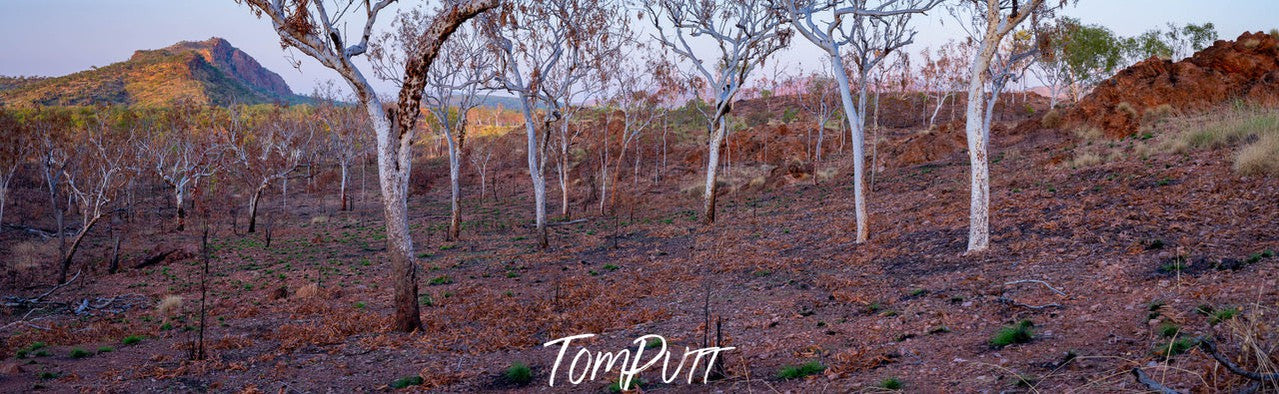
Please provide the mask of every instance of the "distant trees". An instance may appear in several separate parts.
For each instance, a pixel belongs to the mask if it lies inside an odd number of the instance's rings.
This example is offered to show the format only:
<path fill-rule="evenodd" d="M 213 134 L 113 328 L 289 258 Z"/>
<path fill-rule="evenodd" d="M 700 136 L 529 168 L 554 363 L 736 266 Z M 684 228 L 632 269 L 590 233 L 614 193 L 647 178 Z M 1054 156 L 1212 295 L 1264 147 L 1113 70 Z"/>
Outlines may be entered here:
<path fill-rule="evenodd" d="M 0 107 L 0 130 L 5 130 L 0 135 L 0 233 L 4 232 L 3 218 L 9 192 L 9 185 L 20 166 L 26 162 L 31 151 L 33 141 L 26 127 L 12 114 Z"/>
<path fill-rule="evenodd" d="M 915 31 L 908 26 L 911 15 L 927 12 L 943 0 L 896 0 L 884 1 L 872 6 L 863 1 L 806 2 L 795 0 L 784 0 L 783 5 L 793 26 L 806 38 L 827 53 L 840 94 L 845 115 L 852 133 L 852 141 L 854 168 L 854 201 L 856 221 L 856 242 L 865 242 L 869 236 L 864 187 L 865 159 L 864 139 L 867 96 L 866 89 L 872 70 L 892 52 L 913 42 Z M 856 67 L 858 100 L 855 107 L 852 96 L 853 88 L 848 74 L 849 66 Z"/>
<path fill-rule="evenodd" d="M 960 41 L 952 40 L 931 53 L 926 48 L 921 51 L 921 64 L 919 72 L 923 85 L 924 93 L 932 95 L 935 104 L 927 123 L 930 130 L 934 127 L 938 116 L 947 100 L 959 94 L 965 86 L 968 76 L 968 63 L 972 57 L 974 46 L 971 41 Z"/>
<path fill-rule="evenodd" d="M 703 1 L 657 0 L 644 4 L 647 18 L 659 32 L 654 36 L 660 43 L 690 63 L 695 74 L 699 75 L 713 100 L 709 108 L 696 107 L 706 121 L 708 137 L 707 173 L 703 195 L 703 224 L 712 224 L 715 219 L 715 203 L 717 195 L 717 174 L 721 149 L 728 131 L 725 118 L 731 110 L 733 101 L 751 73 L 774 53 L 787 45 L 792 33 L 781 26 L 790 19 L 771 5 L 769 0 L 713 0 Z M 710 54 L 704 53 L 704 47 L 714 47 L 717 51 Z"/>
<path fill-rule="evenodd" d="M 223 148 L 216 145 L 209 133 L 199 130 L 190 108 L 172 110 L 173 114 L 166 125 L 152 125 L 136 144 L 137 157 L 150 168 L 151 172 L 164 182 L 172 191 L 176 209 L 175 226 L 176 231 L 184 231 L 186 215 L 185 205 L 192 188 L 197 186 L 202 179 L 213 176 L 217 172 Z"/>
<path fill-rule="evenodd" d="M 359 104 L 365 109 L 375 140 L 385 220 L 388 249 L 392 262 L 391 272 L 396 310 L 392 327 L 398 331 L 413 331 L 421 327 L 417 293 L 417 270 L 407 218 L 407 197 L 415 128 L 428 72 L 444 43 L 460 25 L 479 14 L 499 5 L 499 0 L 466 0 L 449 3 L 433 17 L 431 23 L 414 41 L 414 49 L 404 60 L 403 82 L 395 106 L 386 107 L 353 59 L 365 55 L 378 17 L 395 0 L 362 1 L 350 0 L 330 12 L 323 1 L 290 3 L 287 7 L 283 0 L 235 0 L 248 5 L 255 15 L 268 17 L 284 45 L 295 48 L 340 74 L 352 89 Z M 348 37 L 340 26 L 347 22 L 346 18 L 358 18 L 362 16 L 364 21 L 355 20 L 356 26 L 361 26 L 356 37 Z"/>
<path fill-rule="evenodd" d="M 239 166 L 238 172 L 251 191 L 248 208 L 249 219 L 247 232 L 251 233 L 256 232 L 257 216 L 263 192 L 276 181 L 286 182 L 289 176 L 303 165 L 304 154 L 315 135 L 313 125 L 304 120 L 292 118 L 276 108 L 253 125 L 254 133 L 249 133 L 246 126 L 237 114 L 233 113 L 230 120 L 232 124 L 227 129 L 227 148 L 233 161 Z"/>
<path fill-rule="evenodd" d="M 557 109 L 565 104 L 566 96 L 551 97 L 543 86 L 550 82 L 546 79 L 559 68 L 561 73 L 576 73 L 570 70 L 585 69 L 590 40 L 605 37 L 608 25 L 617 15 L 617 4 L 610 1 L 568 0 L 550 0 L 533 2 L 513 2 L 504 4 L 500 13 L 485 15 L 483 30 L 501 66 L 494 80 L 500 88 L 517 95 L 524 115 L 528 169 L 534 190 L 536 230 L 539 246 L 544 249 L 548 246 L 546 215 L 546 182 L 544 177 L 550 126 L 564 115 Z M 544 105 L 548 111 L 538 111 Z M 539 136 L 539 125 L 544 132 Z M 580 68 L 573 64 L 581 61 Z"/>

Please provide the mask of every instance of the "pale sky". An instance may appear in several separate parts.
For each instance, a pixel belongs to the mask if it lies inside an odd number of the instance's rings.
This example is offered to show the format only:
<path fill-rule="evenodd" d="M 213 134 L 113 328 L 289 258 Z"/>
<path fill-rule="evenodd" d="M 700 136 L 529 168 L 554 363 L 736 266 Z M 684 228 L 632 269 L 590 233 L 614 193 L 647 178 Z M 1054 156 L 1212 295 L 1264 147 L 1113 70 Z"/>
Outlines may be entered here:
<path fill-rule="evenodd" d="M 267 68 L 281 75 L 296 93 L 307 94 L 321 81 L 337 79 L 337 75 L 297 52 L 283 51 L 269 21 L 254 18 L 246 6 L 227 0 L 0 0 L 0 71 L 0 75 L 24 75 L 57 76 L 125 60 L 137 49 L 156 49 L 184 40 L 203 40 L 213 36 L 225 38 L 233 45 L 251 55 Z M 1279 26 L 1279 0 L 1081 0 L 1063 12 L 1085 22 L 1105 25 L 1120 35 L 1134 35 L 1170 22 L 1179 24 L 1213 22 L 1222 39 L 1232 39 L 1245 31 L 1265 31 Z M 947 11 L 938 9 L 915 24 L 920 32 L 910 51 L 916 52 L 923 46 L 935 46 L 964 35 Z M 821 54 L 800 36 L 780 58 L 785 66 L 807 69 L 818 66 Z M 303 61 L 300 71 L 291 67 L 290 56 Z M 379 84 L 382 94 L 391 94 L 389 84 Z M 387 28 L 391 18 L 384 18 L 378 27 Z M 422 4 L 413 0 L 401 0 L 406 5 Z"/>

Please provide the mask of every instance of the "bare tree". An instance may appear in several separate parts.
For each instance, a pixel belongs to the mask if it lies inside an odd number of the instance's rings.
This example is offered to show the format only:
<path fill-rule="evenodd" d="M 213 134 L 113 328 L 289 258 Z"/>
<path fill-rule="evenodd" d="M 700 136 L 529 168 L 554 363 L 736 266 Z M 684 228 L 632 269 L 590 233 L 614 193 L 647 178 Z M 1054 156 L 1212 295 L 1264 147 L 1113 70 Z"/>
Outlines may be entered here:
<path fill-rule="evenodd" d="M 971 170 L 970 221 L 968 253 L 986 251 L 989 246 L 989 183 L 988 150 L 990 135 L 990 118 L 993 105 L 987 107 L 985 89 L 993 80 L 992 88 L 1001 88 L 1008 77 L 997 71 L 993 76 L 991 70 L 1004 38 L 1014 31 L 1017 25 L 1031 17 L 1052 11 L 1043 0 L 976 0 L 952 6 L 951 11 L 976 39 L 977 48 L 969 69 L 970 78 L 967 91 L 966 124 L 966 136 Z M 1015 64 L 1034 53 L 1028 51 L 1018 54 L 1011 54 L 1002 64 Z"/>
<path fill-rule="evenodd" d="M 866 0 L 851 0 L 818 2 L 795 0 L 780 0 L 794 26 L 802 35 L 827 53 L 840 92 L 846 118 L 851 129 L 854 166 L 854 199 L 857 233 L 856 241 L 860 243 L 868 239 L 868 222 L 864 192 L 865 153 L 864 145 L 865 111 L 867 99 L 865 86 L 873 69 L 893 51 L 912 42 L 916 32 L 908 26 L 911 15 L 926 13 L 943 0 L 882 0 L 874 4 Z M 845 62 L 851 62 L 858 73 L 857 85 L 858 101 L 854 107 L 850 80 Z"/>
<path fill-rule="evenodd" d="M 363 1 L 349 0 L 330 11 L 323 1 L 292 1 L 286 6 L 285 0 L 236 0 L 249 6 L 256 15 L 268 17 L 284 45 L 293 47 L 339 73 L 352 89 L 359 103 L 365 109 L 375 141 L 385 220 L 388 249 L 392 262 L 392 277 L 396 310 L 392 326 L 395 330 L 408 332 L 419 329 L 421 324 L 417 295 L 417 269 L 407 217 L 407 198 L 412 155 L 411 148 L 427 73 L 444 43 L 460 25 L 484 11 L 497 7 L 500 0 L 473 0 L 451 1 L 436 15 L 428 28 L 415 40 L 414 51 L 406 57 L 404 79 L 395 105 L 388 108 L 353 60 L 366 54 L 369 41 L 379 16 L 394 0 Z M 349 18 L 359 18 L 360 7 L 364 9 L 363 22 L 352 22 L 362 26 L 354 40 L 346 36 L 341 28 Z"/>
<path fill-rule="evenodd" d="M 337 106 L 336 97 L 331 88 L 317 94 L 321 101 L 316 114 L 324 124 L 328 138 L 327 151 L 332 156 L 339 168 L 339 211 L 349 211 L 354 208 L 348 191 L 352 166 L 357 164 L 370 150 L 369 135 L 364 132 L 368 127 L 363 116 L 350 108 Z"/>
<path fill-rule="evenodd" d="M 971 41 L 950 41 L 936 50 L 935 55 L 927 50 L 921 51 L 922 64 L 920 73 L 923 80 L 926 92 L 931 94 L 935 103 L 934 109 L 928 121 L 929 130 L 934 127 L 938 116 L 947 100 L 959 94 L 967 82 L 968 74 L 967 63 L 972 58 L 973 48 Z"/>
<path fill-rule="evenodd" d="M 562 117 L 561 108 L 568 105 L 565 97 L 551 97 L 545 87 L 550 76 L 558 72 L 569 78 L 584 78 L 585 74 L 578 71 L 587 68 L 589 42 L 605 33 L 616 12 L 616 4 L 608 1 L 576 0 L 550 0 L 543 1 L 507 3 L 500 14 L 484 15 L 485 31 L 491 47 L 499 59 L 499 71 L 495 79 L 497 87 L 518 96 L 525 123 L 528 168 L 534 191 L 536 229 L 539 246 L 544 249 L 549 246 L 546 223 L 546 181 L 544 175 L 550 129 L 550 125 Z M 560 86 L 568 85 L 561 80 Z"/>
<path fill-rule="evenodd" d="M 810 133 L 816 132 L 816 139 L 813 143 L 812 153 L 810 159 L 815 165 L 821 162 L 824 147 L 825 129 L 836 111 L 836 105 L 833 99 L 837 92 L 836 83 L 827 69 L 814 71 L 804 78 L 803 92 L 799 101 L 801 106 L 811 116 L 813 123 Z M 814 174 L 814 182 L 816 182 L 816 174 Z"/>
<path fill-rule="evenodd" d="M 0 107 L 0 130 L 4 130 L 3 135 L 0 135 L 0 233 L 4 232 L 3 216 L 9 190 L 9 186 L 18 169 L 27 161 L 32 148 L 31 133 L 14 116 Z"/>
<path fill-rule="evenodd" d="M 645 3 L 645 9 L 649 19 L 658 32 L 653 38 L 690 63 L 694 73 L 701 77 L 714 99 L 710 110 L 697 106 L 706 122 L 708 141 L 707 170 L 704 191 L 703 224 L 714 223 L 720 150 L 725 141 L 728 129 L 725 118 L 731 110 L 732 103 L 750 74 L 773 54 L 788 45 L 791 34 L 790 30 L 781 28 L 788 18 L 772 7 L 767 0 L 715 0 L 699 1 L 659 0 Z M 709 45 L 719 50 L 708 56 L 693 48 Z"/>
<path fill-rule="evenodd" d="M 621 112 L 622 130 L 617 139 L 618 148 L 615 159 L 606 154 L 602 157 L 600 172 L 601 178 L 601 213 L 606 200 L 615 210 L 616 192 L 621 166 L 624 162 L 626 153 L 632 142 L 653 125 L 663 112 L 660 106 L 660 97 L 658 92 L 659 80 L 654 76 L 652 70 L 660 69 L 662 65 L 658 63 L 632 63 L 617 65 L 612 75 L 612 84 L 615 88 L 606 111 Z M 602 142 L 606 147 L 611 144 L 607 126 Z M 609 174 L 611 165 L 613 174 Z"/>
<path fill-rule="evenodd" d="M 177 108 L 167 127 L 153 127 L 135 145 L 137 158 L 148 162 L 150 170 L 170 188 L 173 194 L 176 210 L 176 231 L 184 231 L 185 227 L 186 210 L 185 206 L 191 189 L 204 178 L 213 176 L 218 170 L 217 164 L 220 160 L 221 148 L 207 138 L 208 134 L 200 133 L 196 130 L 191 118 L 190 108 Z"/>
<path fill-rule="evenodd" d="M 128 141 L 123 136 L 111 136 L 112 130 L 100 119 L 98 124 L 89 128 L 84 134 L 77 137 L 56 160 L 66 160 L 58 166 L 63 167 L 63 177 L 71 200 L 77 204 L 81 219 L 71 243 L 65 250 L 59 272 L 58 283 L 65 283 L 74 256 L 85 237 L 98 221 L 109 213 L 109 207 L 126 182 L 126 178 L 130 175 L 124 164 Z"/>
<path fill-rule="evenodd" d="M 230 120 L 231 124 L 227 131 L 225 148 L 239 168 L 238 172 L 252 192 L 249 198 L 248 212 L 249 216 L 248 233 L 256 232 L 257 216 L 263 192 L 277 181 L 286 182 L 287 177 L 303 165 L 305 146 L 311 142 L 314 132 L 305 120 L 293 119 L 289 115 L 277 108 L 258 125 L 254 125 L 257 132 L 251 135 L 247 131 L 239 114 L 233 109 Z"/>

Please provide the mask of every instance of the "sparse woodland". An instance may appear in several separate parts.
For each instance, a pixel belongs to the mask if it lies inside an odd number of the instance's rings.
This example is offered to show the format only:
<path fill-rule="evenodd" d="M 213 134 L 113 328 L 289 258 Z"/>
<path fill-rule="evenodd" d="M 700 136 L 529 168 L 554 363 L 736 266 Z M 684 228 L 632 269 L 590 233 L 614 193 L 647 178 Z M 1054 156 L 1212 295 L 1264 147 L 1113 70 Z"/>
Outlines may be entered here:
<path fill-rule="evenodd" d="M 1098 392 L 1274 392 L 1279 386 L 1279 30 L 1219 41 L 1213 24 L 1168 25 L 1130 38 L 1060 13 L 1075 2 L 1056 0 L 659 0 L 454 0 L 435 2 L 316 0 L 236 0 L 295 55 L 308 57 L 340 76 L 297 104 L 78 106 L 0 105 L 0 387 L 5 391 L 475 391 Z M 614 371 L 582 384 L 546 387 L 556 357 L 544 342 L 589 332 L 589 349 L 624 349 L 643 334 L 663 334 L 671 348 L 728 346 L 707 385 L 663 382 L 660 369 L 647 371 L 625 388 Z M 939 15 L 968 33 L 936 47 L 914 43 L 921 23 Z M 820 49 L 803 69 L 789 67 L 786 49 L 800 42 Z M 0 87 L 40 83 L 45 79 L 3 78 Z"/>

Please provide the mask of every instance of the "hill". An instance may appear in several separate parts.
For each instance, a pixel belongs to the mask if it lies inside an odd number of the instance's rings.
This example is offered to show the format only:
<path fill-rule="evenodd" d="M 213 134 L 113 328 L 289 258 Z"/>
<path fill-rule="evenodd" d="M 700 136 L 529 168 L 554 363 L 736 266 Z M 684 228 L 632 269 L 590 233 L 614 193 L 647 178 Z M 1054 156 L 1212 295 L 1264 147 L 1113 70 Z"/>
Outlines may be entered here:
<path fill-rule="evenodd" d="M 175 101 L 186 100 L 215 105 L 226 105 L 232 103 L 258 104 L 265 103 L 303 103 L 310 99 L 294 94 L 279 75 L 261 66 L 257 61 L 222 38 L 215 37 L 204 41 L 194 42 L 186 41 L 161 49 L 136 51 L 128 60 L 102 67 L 53 78 L 22 78 L 0 77 L 0 105 L 45 105 L 49 106 L 115 104 L 140 105 L 167 105 Z"/>

